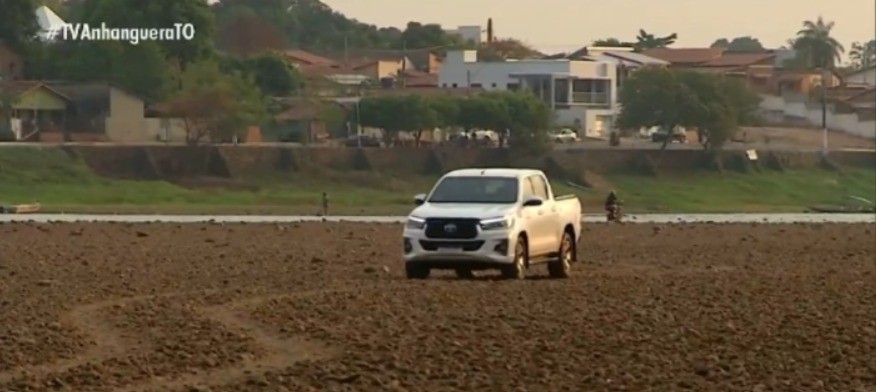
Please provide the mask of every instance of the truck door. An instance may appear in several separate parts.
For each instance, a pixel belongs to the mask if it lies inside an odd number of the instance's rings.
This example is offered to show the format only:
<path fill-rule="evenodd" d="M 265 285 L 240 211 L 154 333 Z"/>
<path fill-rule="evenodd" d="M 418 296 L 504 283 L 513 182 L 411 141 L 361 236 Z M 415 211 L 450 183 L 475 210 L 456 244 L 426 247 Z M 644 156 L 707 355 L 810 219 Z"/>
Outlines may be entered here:
<path fill-rule="evenodd" d="M 543 234 L 544 240 L 545 253 L 553 252 L 559 249 L 559 243 L 560 239 L 559 235 L 562 227 L 559 221 L 559 214 L 557 207 L 550 190 L 546 178 L 540 175 L 536 175 L 532 177 L 532 181 L 535 194 L 544 200 L 542 217 L 544 228 Z"/>
<path fill-rule="evenodd" d="M 528 220 L 528 226 L 527 233 L 529 240 L 529 252 L 531 256 L 540 256 L 550 252 L 547 247 L 549 240 L 546 233 L 547 225 L 546 216 L 547 200 L 544 205 L 538 206 L 525 207 L 524 210 Z M 524 179 L 524 199 L 533 196 L 543 197 L 536 193 L 533 179 L 537 176 L 530 176 Z"/>

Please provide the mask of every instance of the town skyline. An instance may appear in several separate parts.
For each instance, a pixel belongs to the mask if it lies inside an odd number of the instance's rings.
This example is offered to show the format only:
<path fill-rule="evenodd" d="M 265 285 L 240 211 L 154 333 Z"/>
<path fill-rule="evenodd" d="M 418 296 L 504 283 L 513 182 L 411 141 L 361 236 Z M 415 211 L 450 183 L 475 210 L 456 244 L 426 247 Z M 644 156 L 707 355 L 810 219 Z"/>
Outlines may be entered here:
<path fill-rule="evenodd" d="M 493 0 L 447 0 L 439 2 L 388 0 L 322 0 L 325 4 L 348 17 L 379 26 L 404 28 L 408 21 L 440 24 L 446 29 L 453 29 L 461 25 L 480 25 L 485 28 L 487 18 L 493 18 L 496 36 L 519 39 L 543 52 L 560 52 L 573 50 L 589 44 L 595 39 L 614 38 L 632 41 L 640 28 L 659 36 L 677 33 L 679 37 L 673 47 L 707 47 L 717 39 L 749 35 L 760 40 L 766 48 L 779 48 L 801 28 L 803 20 L 815 20 L 820 14 L 825 20 L 836 22 L 832 34 L 848 51 L 852 42 L 873 39 L 876 34 L 876 22 L 872 16 L 876 13 L 876 4 L 870 0 L 843 0 L 845 7 L 835 8 L 833 3 L 822 0 L 737 0 L 731 7 L 715 8 L 714 3 L 690 0 L 665 0 L 659 3 L 643 0 L 624 0 L 625 5 L 564 0 L 540 0 L 539 9 L 565 10 L 550 17 L 532 19 L 533 14 L 544 15 L 544 11 L 536 12 L 526 3 L 517 6 Z M 577 34 L 573 29 L 577 16 L 591 14 L 603 15 L 607 17 L 581 18 L 586 22 Z M 464 16 L 458 10 L 465 10 Z M 557 28 L 564 25 L 569 28 Z"/>

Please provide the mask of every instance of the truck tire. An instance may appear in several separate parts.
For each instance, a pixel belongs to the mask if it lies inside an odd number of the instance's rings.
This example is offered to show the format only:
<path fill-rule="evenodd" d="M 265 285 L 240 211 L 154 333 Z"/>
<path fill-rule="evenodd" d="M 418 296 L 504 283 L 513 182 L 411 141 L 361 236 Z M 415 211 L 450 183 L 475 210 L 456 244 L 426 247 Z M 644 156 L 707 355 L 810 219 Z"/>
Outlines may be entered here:
<path fill-rule="evenodd" d="M 526 265 L 526 261 L 528 257 L 528 245 L 523 237 L 518 237 L 515 247 L 514 254 L 514 263 L 503 268 L 501 272 L 504 279 L 522 279 L 525 277 Z"/>
<path fill-rule="evenodd" d="M 427 279 L 429 276 L 431 271 L 430 268 L 418 265 L 411 263 L 406 263 L 405 267 L 406 275 L 407 279 Z"/>
<path fill-rule="evenodd" d="M 564 232 L 560 247 L 559 253 L 557 259 L 549 262 L 547 266 L 550 278 L 567 278 L 570 276 L 571 264 L 576 258 L 576 250 L 574 245 L 573 236 L 568 232 Z"/>

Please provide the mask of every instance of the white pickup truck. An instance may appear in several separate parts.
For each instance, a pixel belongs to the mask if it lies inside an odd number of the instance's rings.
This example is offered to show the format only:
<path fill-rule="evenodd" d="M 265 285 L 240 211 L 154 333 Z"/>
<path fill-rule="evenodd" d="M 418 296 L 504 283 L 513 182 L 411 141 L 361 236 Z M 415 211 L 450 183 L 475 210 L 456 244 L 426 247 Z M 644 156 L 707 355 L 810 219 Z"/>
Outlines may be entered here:
<path fill-rule="evenodd" d="M 407 277 L 411 279 L 427 279 L 432 269 L 454 269 L 460 278 L 472 277 L 472 270 L 499 269 L 506 279 L 522 279 L 531 265 L 546 263 L 551 277 L 564 278 L 569 276 L 571 264 L 577 260 L 577 245 L 581 235 L 581 205 L 575 195 L 556 197 L 545 175 L 540 170 L 487 168 L 489 169 L 462 169 L 446 173 L 429 193 L 415 196 L 417 206 L 407 218 L 403 234 L 403 251 Z"/>

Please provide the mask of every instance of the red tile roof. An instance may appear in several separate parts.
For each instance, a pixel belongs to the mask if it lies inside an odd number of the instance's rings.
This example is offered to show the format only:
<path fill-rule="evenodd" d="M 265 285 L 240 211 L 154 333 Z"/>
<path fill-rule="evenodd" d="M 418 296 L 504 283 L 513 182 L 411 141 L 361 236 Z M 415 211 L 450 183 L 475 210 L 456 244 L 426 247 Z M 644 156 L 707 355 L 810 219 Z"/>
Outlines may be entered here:
<path fill-rule="evenodd" d="M 296 49 L 292 49 L 279 52 L 282 56 L 293 61 L 307 65 L 320 66 L 338 66 L 339 64 L 333 60 L 305 51 Z"/>
<path fill-rule="evenodd" d="M 675 65 L 695 65 L 713 60 L 719 58 L 724 52 L 724 48 L 655 48 L 643 51 L 642 54 L 669 62 Z"/>
<path fill-rule="evenodd" d="M 709 67 L 743 66 L 752 65 L 763 61 L 773 59 L 775 58 L 775 54 L 771 53 L 724 53 L 718 57 L 700 64 L 698 66 Z"/>

